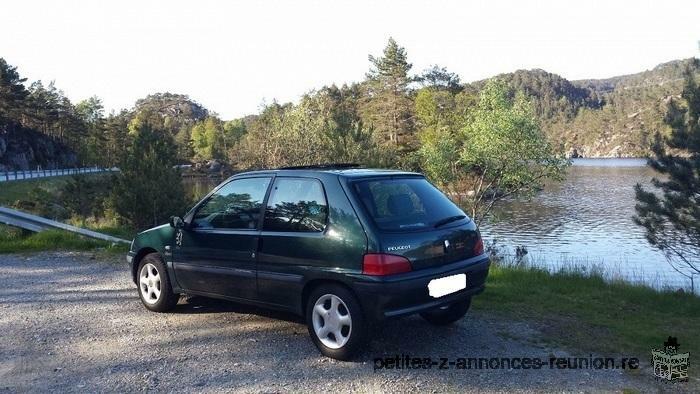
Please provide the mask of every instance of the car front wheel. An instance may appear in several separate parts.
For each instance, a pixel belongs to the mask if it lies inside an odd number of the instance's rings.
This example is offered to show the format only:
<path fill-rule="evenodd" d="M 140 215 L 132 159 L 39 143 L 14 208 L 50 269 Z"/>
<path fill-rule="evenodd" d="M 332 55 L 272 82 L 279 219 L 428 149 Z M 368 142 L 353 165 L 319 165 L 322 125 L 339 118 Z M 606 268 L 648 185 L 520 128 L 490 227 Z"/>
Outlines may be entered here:
<path fill-rule="evenodd" d="M 341 360 L 349 360 L 361 348 L 364 343 L 366 327 L 364 317 L 359 303 L 354 295 L 344 287 L 337 285 L 320 286 L 313 291 L 308 299 L 306 313 L 308 329 L 313 342 L 321 352 L 325 356 Z"/>
<path fill-rule="evenodd" d="M 170 284 L 165 265 L 160 257 L 157 253 L 151 253 L 143 257 L 139 264 L 137 282 L 140 298 L 144 306 L 151 311 L 160 312 L 165 312 L 174 308 L 179 299 L 179 295 L 174 293 Z"/>

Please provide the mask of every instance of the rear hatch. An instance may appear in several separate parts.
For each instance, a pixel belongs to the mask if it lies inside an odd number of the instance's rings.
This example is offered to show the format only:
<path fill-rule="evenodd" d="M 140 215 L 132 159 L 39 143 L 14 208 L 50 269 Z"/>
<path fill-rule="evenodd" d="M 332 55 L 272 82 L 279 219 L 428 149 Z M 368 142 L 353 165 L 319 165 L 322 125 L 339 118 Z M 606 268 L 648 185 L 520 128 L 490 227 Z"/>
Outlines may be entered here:
<path fill-rule="evenodd" d="M 417 176 L 400 176 L 396 177 L 379 177 L 360 180 L 353 182 L 352 187 L 356 196 L 362 203 L 365 213 L 372 219 L 380 234 L 381 253 L 386 253 L 403 256 L 410 260 L 413 270 L 439 266 L 470 258 L 482 252 L 483 248 L 478 230 L 475 224 L 464 212 L 424 178 Z"/>

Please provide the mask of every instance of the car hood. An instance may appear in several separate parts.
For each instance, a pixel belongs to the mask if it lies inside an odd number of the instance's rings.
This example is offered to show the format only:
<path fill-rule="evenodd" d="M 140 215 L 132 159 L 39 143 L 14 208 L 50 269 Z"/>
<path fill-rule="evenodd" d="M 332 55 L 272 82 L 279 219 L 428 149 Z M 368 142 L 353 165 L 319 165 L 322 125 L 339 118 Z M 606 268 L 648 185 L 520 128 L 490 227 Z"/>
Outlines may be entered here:
<path fill-rule="evenodd" d="M 137 234 L 132 244 L 132 251 L 137 251 L 147 247 L 155 250 L 162 254 L 165 250 L 165 246 L 171 246 L 175 235 L 175 229 L 168 224 L 164 224 L 144 231 Z"/>

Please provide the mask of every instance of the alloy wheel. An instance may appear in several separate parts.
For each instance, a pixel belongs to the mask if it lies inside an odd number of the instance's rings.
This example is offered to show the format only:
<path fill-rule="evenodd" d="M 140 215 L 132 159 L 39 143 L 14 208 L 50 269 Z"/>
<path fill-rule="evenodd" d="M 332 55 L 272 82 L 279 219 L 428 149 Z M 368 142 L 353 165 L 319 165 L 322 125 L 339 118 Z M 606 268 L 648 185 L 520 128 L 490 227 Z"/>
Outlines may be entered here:
<path fill-rule="evenodd" d="M 147 263 L 141 268 L 139 278 L 139 286 L 143 300 L 149 304 L 155 304 L 160 299 L 161 289 L 161 277 L 156 266 L 150 263 Z"/>
<path fill-rule="evenodd" d="M 333 294 L 325 294 L 318 299 L 313 308 L 313 314 L 312 318 L 314 331 L 319 340 L 327 347 L 333 349 L 338 349 L 344 346 L 348 341 L 350 337 L 352 329 L 352 321 L 349 310 L 341 298 Z"/>

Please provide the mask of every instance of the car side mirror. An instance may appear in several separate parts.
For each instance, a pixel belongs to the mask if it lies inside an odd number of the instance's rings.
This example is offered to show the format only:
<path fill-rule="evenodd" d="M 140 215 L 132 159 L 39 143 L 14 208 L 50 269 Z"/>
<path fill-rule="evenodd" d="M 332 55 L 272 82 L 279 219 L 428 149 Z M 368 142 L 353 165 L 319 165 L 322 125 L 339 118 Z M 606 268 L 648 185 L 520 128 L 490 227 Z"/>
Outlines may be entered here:
<path fill-rule="evenodd" d="M 185 222 L 183 218 L 179 216 L 171 216 L 170 219 L 170 223 L 169 221 L 170 226 L 177 229 L 181 229 L 185 228 Z"/>

